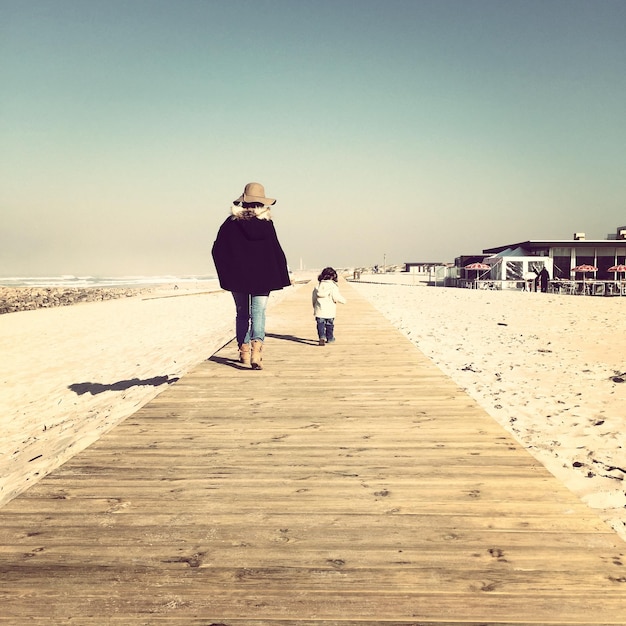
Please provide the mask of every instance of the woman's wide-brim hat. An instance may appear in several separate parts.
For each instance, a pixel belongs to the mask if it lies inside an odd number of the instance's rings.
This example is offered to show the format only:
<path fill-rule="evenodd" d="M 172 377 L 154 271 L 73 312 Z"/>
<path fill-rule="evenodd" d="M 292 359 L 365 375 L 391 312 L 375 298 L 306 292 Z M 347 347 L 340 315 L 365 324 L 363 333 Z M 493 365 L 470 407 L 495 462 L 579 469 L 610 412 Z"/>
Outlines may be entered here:
<path fill-rule="evenodd" d="M 277 200 L 265 197 L 265 191 L 263 185 L 255 182 L 251 182 L 246 185 L 243 193 L 238 199 L 234 201 L 234 204 L 238 205 L 244 202 L 249 203 L 256 202 L 261 203 L 265 206 L 272 206 Z"/>

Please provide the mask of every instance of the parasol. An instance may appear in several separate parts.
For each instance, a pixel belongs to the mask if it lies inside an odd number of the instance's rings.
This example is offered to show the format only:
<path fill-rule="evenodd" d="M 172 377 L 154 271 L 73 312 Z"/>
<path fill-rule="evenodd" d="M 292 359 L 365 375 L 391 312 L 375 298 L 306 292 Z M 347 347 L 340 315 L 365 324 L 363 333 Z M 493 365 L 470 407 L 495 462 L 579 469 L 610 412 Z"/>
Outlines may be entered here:
<path fill-rule="evenodd" d="M 626 275 L 626 265 L 622 264 L 618 264 L 620 265 L 615 265 L 608 268 L 609 273 L 610 272 L 619 273 L 625 273 Z"/>
<path fill-rule="evenodd" d="M 476 262 L 475 263 L 471 263 L 465 266 L 464 265 L 464 269 L 469 270 L 490 270 L 491 266 L 484 263 Z"/>
<path fill-rule="evenodd" d="M 583 264 L 573 268 L 571 271 L 573 273 L 583 273 L 583 287 L 582 294 L 586 294 L 586 289 L 584 284 L 586 279 L 586 272 L 595 272 L 599 269 L 595 266 L 587 264 Z"/>
<path fill-rule="evenodd" d="M 474 270 L 478 273 L 476 273 L 475 284 L 478 279 L 479 272 L 482 271 L 491 270 L 491 266 L 484 263 L 478 262 L 474 262 L 464 266 L 464 270 Z"/>
<path fill-rule="evenodd" d="M 571 271 L 573 273 L 583 273 L 583 280 L 587 272 L 595 272 L 599 269 L 597 267 L 592 265 L 587 264 L 583 264 L 573 268 Z"/>
<path fill-rule="evenodd" d="M 626 265 L 622 264 L 618 264 L 610 267 L 608 269 L 609 272 L 614 272 L 617 276 L 618 272 L 620 274 L 624 273 L 626 276 Z M 620 283 L 619 288 L 619 292 L 621 296 L 622 294 L 622 278 L 620 275 L 619 279 Z"/>

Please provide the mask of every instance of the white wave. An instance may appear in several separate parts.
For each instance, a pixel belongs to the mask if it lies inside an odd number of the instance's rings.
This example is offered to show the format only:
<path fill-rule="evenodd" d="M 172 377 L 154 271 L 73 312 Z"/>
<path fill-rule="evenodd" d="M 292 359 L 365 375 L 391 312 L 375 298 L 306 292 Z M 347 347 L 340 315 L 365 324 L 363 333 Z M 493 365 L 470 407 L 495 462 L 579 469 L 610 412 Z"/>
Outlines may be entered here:
<path fill-rule="evenodd" d="M 122 287 L 162 285 L 167 284 L 198 284 L 202 282 L 217 280 L 216 275 L 188 276 L 163 275 L 159 276 L 124 276 L 108 277 L 86 276 L 78 277 L 74 275 L 61 275 L 59 276 L 49 276 L 29 277 L 25 276 L 11 277 L 0 277 L 0 286 L 13 287 Z"/>

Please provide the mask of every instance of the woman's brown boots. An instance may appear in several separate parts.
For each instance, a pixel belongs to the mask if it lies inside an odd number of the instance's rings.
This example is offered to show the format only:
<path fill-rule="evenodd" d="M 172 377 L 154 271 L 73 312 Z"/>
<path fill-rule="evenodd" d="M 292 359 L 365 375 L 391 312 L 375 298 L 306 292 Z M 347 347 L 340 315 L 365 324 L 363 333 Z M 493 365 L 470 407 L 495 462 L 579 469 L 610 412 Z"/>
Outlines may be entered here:
<path fill-rule="evenodd" d="M 250 366 L 254 369 L 262 369 L 262 357 L 263 341 L 259 340 L 252 340 L 251 344 L 247 343 L 242 344 L 238 344 L 239 350 L 239 361 L 244 365 Z"/>
<path fill-rule="evenodd" d="M 251 357 L 250 361 L 252 369 L 262 369 L 262 359 L 263 341 L 259 340 L 252 340 L 251 345 Z"/>
<path fill-rule="evenodd" d="M 239 344 L 239 359 L 242 364 L 249 366 L 251 362 L 250 343 L 245 343 L 243 344 Z"/>

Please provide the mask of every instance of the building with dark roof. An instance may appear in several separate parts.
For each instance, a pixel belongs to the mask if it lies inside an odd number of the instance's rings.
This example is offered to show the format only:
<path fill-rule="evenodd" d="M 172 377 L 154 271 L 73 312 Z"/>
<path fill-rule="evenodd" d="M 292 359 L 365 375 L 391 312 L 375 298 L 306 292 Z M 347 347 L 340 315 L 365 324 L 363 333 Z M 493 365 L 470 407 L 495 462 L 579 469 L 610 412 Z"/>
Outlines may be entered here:
<path fill-rule="evenodd" d="M 518 280 L 530 272 L 538 273 L 544 266 L 548 271 L 551 278 L 562 279 L 569 279 L 574 268 L 581 265 L 590 265 L 596 267 L 595 278 L 599 280 L 615 280 L 615 274 L 608 271 L 610 267 L 621 264 L 626 264 L 626 225 L 617 229 L 615 234 L 601 240 L 587 240 L 584 233 L 575 233 L 572 240 L 528 240 L 485 249 L 483 250 L 484 262 L 492 265 L 490 278 L 496 280 Z"/>

